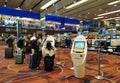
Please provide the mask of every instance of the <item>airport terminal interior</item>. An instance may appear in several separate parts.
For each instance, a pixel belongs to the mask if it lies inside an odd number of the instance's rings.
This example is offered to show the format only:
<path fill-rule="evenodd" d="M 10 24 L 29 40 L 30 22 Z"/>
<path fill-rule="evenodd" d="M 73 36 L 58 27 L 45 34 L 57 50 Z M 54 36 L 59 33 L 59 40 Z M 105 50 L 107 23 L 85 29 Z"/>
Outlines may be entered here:
<path fill-rule="evenodd" d="M 120 83 L 120 0 L 0 0 L 0 83 Z"/>

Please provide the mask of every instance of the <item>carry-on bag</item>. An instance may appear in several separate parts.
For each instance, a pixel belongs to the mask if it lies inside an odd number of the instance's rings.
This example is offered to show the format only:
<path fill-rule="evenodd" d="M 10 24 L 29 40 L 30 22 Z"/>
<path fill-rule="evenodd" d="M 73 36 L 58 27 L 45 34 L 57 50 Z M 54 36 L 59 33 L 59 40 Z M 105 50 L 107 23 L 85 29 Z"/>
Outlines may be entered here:
<path fill-rule="evenodd" d="M 12 47 L 7 47 L 9 48 L 5 48 L 5 58 L 12 58 L 13 56 L 13 51 Z"/>
<path fill-rule="evenodd" d="M 33 53 L 35 54 L 30 54 L 30 61 L 29 68 L 33 69 L 37 67 L 37 53 Z"/>
<path fill-rule="evenodd" d="M 24 60 L 23 54 L 16 54 L 15 63 L 16 64 L 22 64 Z"/>

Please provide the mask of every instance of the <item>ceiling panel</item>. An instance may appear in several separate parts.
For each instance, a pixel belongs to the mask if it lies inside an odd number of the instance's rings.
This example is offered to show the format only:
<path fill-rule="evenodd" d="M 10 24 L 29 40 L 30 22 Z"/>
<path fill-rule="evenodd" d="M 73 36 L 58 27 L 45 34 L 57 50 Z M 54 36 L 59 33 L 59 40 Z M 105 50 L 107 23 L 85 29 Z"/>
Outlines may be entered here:
<path fill-rule="evenodd" d="M 41 12 L 40 11 L 41 6 L 42 6 L 48 2 L 49 1 L 51 0 L 42 0 L 42 1 L 38 6 L 33 9 L 33 11 Z"/>
<path fill-rule="evenodd" d="M 0 6 L 4 6 L 4 0 L 0 0 Z"/>
<path fill-rule="evenodd" d="M 113 6 L 108 6 L 107 3 L 112 1 L 116 1 L 114 0 L 89 0 L 86 2 L 71 9 L 67 9 L 63 8 L 70 4 L 76 1 L 79 1 L 77 0 L 60 0 L 56 3 L 47 8 L 47 11 L 46 9 L 44 10 L 40 10 L 41 6 L 42 6 L 48 2 L 49 1 L 51 0 L 8 0 L 7 7 L 13 8 L 17 8 L 21 3 L 21 9 L 26 10 L 28 10 L 32 8 L 32 11 L 39 12 L 40 12 L 42 17 L 46 14 L 50 13 L 54 15 L 58 15 L 68 17 L 73 17 L 77 19 L 91 19 L 91 21 L 94 17 L 98 17 L 96 15 L 103 13 L 105 13 L 107 11 L 111 11 L 120 9 L 120 3 L 116 4 L 118 6 L 111 5 Z M 0 0 L 0 6 L 4 6 L 4 0 Z M 106 16 L 107 17 L 113 17 L 117 15 L 115 14 L 110 15 Z M 119 16 L 118 14 L 120 14 L 120 13 L 118 13 L 117 14 Z M 23 5 L 22 3 L 23 1 Z M 100 10 L 101 9 L 103 10 Z"/>
<path fill-rule="evenodd" d="M 62 15 L 63 14 L 64 15 L 67 16 L 68 14 L 70 16 L 77 14 L 79 15 L 80 13 L 85 12 L 85 13 L 91 12 L 90 10 L 94 10 L 94 9 L 97 9 L 98 10 L 98 8 L 97 7 L 101 8 L 102 9 L 107 6 L 105 5 L 106 4 L 106 1 L 108 2 L 108 0 L 106 0 L 102 2 L 102 0 L 97 0 L 96 2 L 95 0 L 91 0 L 89 3 L 86 3 L 86 4 L 73 9 L 67 10 L 65 9 L 60 11 Z M 103 7 L 104 4 L 104 7 Z M 110 0 L 109 0 L 110 1 Z M 112 1 L 112 0 L 111 0 Z M 71 11 L 72 10 L 72 11 Z"/>
<path fill-rule="evenodd" d="M 41 12 L 43 16 L 44 15 L 47 13 L 48 13 L 52 14 L 57 15 L 55 14 L 60 15 L 60 10 L 64 9 L 65 6 L 69 4 L 74 2 L 76 0 L 62 0 L 57 3 L 58 4 L 53 5 L 49 8 L 48 9 Z"/>
<path fill-rule="evenodd" d="M 22 0 L 8 0 L 7 5 L 7 7 L 14 8 L 19 8 L 17 7 L 21 4 Z"/>
<path fill-rule="evenodd" d="M 29 10 L 34 7 L 37 3 L 39 3 L 40 0 L 33 0 L 35 1 L 31 0 L 25 0 L 25 1 L 21 7 L 23 9 Z"/>

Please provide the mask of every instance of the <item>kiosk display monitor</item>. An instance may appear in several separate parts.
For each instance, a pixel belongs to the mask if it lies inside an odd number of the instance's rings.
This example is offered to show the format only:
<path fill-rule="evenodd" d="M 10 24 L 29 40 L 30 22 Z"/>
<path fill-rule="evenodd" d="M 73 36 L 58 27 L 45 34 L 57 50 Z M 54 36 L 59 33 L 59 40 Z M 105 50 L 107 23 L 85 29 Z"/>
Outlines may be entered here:
<path fill-rule="evenodd" d="M 85 42 L 83 41 L 77 41 L 74 43 L 74 47 L 79 47 L 80 45 L 83 49 L 85 46 Z"/>
<path fill-rule="evenodd" d="M 112 36 L 113 39 L 117 38 L 115 37 L 117 36 Z"/>
<path fill-rule="evenodd" d="M 95 41 L 94 45 L 95 45 L 96 48 L 101 46 L 101 41 Z"/>
<path fill-rule="evenodd" d="M 107 38 L 110 38 L 110 36 L 107 36 Z"/>
<path fill-rule="evenodd" d="M 57 37 L 60 37 L 60 34 L 57 34 Z"/>
<path fill-rule="evenodd" d="M 116 30 L 108 30 L 108 34 L 116 34 Z"/>
<path fill-rule="evenodd" d="M 117 36 L 117 39 L 120 38 L 120 36 Z"/>
<path fill-rule="evenodd" d="M 82 31 L 81 33 L 79 30 L 78 35 L 82 35 Z"/>
<path fill-rule="evenodd" d="M 66 33 L 64 33 L 64 36 L 68 36 L 68 34 Z"/>

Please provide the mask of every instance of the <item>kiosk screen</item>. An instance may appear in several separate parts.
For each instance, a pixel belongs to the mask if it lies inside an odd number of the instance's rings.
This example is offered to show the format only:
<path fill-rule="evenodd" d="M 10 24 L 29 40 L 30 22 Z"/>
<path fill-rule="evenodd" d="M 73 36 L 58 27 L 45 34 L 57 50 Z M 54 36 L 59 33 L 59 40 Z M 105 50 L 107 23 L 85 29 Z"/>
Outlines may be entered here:
<path fill-rule="evenodd" d="M 120 38 L 120 36 L 117 36 L 117 38 Z"/>
<path fill-rule="evenodd" d="M 77 41 L 74 43 L 74 47 L 79 47 L 84 48 L 85 44 L 85 42 L 83 41 Z"/>
<path fill-rule="evenodd" d="M 110 38 L 110 36 L 107 36 L 107 38 Z"/>
<path fill-rule="evenodd" d="M 81 33 L 79 30 L 78 35 L 82 35 L 82 31 Z"/>
<path fill-rule="evenodd" d="M 68 34 L 66 33 L 64 33 L 64 36 L 68 36 Z"/>
<path fill-rule="evenodd" d="M 57 37 L 60 37 L 60 34 L 57 34 Z"/>
<path fill-rule="evenodd" d="M 84 52 L 85 42 L 83 41 L 76 41 L 74 44 L 74 50 L 73 51 L 77 53 L 83 53 Z"/>

